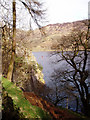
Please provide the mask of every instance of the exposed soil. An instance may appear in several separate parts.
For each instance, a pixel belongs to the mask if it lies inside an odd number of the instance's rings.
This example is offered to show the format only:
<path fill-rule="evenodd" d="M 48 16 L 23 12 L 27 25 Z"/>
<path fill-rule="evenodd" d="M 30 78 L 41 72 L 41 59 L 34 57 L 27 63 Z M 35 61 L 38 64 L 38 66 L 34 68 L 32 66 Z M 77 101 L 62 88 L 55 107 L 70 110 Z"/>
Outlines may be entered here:
<path fill-rule="evenodd" d="M 63 110 L 54 106 L 53 104 L 45 100 L 38 96 L 33 93 L 29 92 L 24 92 L 24 94 L 26 98 L 27 100 L 28 98 L 28 100 L 31 104 L 39 107 L 46 111 L 51 115 L 53 120 L 57 119 L 58 120 L 81 120 L 81 118 L 79 118 L 70 113 L 66 110 Z"/>

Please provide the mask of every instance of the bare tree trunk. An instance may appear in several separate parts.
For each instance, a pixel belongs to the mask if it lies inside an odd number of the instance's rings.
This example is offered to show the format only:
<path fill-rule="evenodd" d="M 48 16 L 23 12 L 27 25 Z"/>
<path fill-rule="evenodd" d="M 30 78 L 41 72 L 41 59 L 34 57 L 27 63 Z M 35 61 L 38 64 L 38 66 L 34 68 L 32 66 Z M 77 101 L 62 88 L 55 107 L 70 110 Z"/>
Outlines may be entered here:
<path fill-rule="evenodd" d="M 13 70 L 14 66 L 14 60 L 15 62 L 14 58 L 15 60 L 15 54 L 16 40 L 16 4 L 15 0 L 13 0 L 13 34 L 12 47 L 12 52 L 10 64 L 8 69 L 7 78 L 8 80 L 12 81 Z"/>
<path fill-rule="evenodd" d="M 86 100 L 82 95 L 81 99 L 83 106 L 83 110 L 84 114 L 90 117 L 90 106 L 89 101 L 86 97 Z"/>
<path fill-rule="evenodd" d="M 35 92 L 36 92 L 36 89 L 34 85 L 34 80 L 33 82 L 34 76 L 33 69 L 31 68 L 30 72 L 31 70 L 30 74 L 30 78 L 31 90 Z"/>
<path fill-rule="evenodd" d="M 68 96 L 67 98 L 66 101 L 67 99 L 66 107 L 68 110 Z"/>
<path fill-rule="evenodd" d="M 79 102 L 78 97 L 76 97 L 76 112 L 78 112 L 78 110 Z"/>

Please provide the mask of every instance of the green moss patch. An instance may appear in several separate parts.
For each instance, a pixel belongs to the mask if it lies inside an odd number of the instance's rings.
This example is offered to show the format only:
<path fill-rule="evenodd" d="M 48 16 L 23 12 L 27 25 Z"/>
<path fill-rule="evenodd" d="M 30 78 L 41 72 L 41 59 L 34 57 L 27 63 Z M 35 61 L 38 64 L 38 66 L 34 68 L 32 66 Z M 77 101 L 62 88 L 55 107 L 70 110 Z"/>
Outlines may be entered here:
<path fill-rule="evenodd" d="M 26 117 L 24 118 L 33 118 L 46 119 L 50 119 L 50 118 L 49 114 L 42 110 L 41 108 L 31 105 L 28 100 L 27 101 L 23 94 L 22 90 L 19 88 L 14 84 L 8 80 L 2 77 L 2 85 L 5 90 L 8 94 L 8 97 L 9 95 L 12 99 L 15 106 L 20 109 L 20 112 L 24 114 L 23 115 Z"/>

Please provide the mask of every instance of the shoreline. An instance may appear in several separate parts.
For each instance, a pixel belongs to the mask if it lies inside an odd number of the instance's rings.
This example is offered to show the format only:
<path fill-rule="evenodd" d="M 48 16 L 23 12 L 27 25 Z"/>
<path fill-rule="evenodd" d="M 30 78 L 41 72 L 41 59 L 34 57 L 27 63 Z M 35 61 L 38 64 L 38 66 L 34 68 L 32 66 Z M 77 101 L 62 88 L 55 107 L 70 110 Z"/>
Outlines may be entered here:
<path fill-rule="evenodd" d="M 62 50 L 31 50 L 31 52 L 62 52 Z M 65 51 L 68 52 L 72 52 L 72 50 L 63 50 L 65 53 Z M 87 52 L 90 52 L 90 49 L 88 49 Z M 85 51 L 83 50 L 78 50 L 81 51 Z"/>

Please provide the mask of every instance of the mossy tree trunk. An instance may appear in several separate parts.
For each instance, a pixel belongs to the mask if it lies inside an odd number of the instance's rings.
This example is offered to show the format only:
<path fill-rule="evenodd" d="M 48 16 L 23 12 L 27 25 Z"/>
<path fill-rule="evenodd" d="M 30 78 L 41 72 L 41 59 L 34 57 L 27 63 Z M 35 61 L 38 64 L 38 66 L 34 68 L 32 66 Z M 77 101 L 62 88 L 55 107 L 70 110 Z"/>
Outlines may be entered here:
<path fill-rule="evenodd" d="M 12 7 L 13 5 L 13 35 L 12 46 L 12 50 L 11 59 L 8 70 L 7 77 L 8 80 L 13 81 L 12 78 L 14 66 L 15 56 L 16 40 L 16 4 L 15 0 L 13 0 Z"/>

